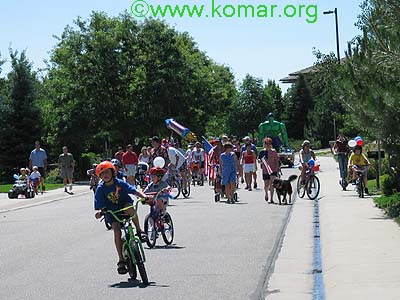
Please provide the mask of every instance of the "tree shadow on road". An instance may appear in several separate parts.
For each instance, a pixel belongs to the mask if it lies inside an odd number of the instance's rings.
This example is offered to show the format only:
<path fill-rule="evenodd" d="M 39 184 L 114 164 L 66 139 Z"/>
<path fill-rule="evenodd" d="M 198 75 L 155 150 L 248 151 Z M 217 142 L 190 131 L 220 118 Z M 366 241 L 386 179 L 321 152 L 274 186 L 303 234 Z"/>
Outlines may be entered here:
<path fill-rule="evenodd" d="M 171 287 L 168 285 L 158 285 L 154 282 L 149 282 L 148 286 L 144 284 L 140 281 L 136 279 L 134 280 L 130 279 L 127 281 L 123 281 L 109 285 L 110 288 L 138 288 L 157 287 L 161 287 L 166 288 Z"/>
<path fill-rule="evenodd" d="M 162 245 L 157 245 L 153 248 L 151 249 L 147 247 L 145 248 L 150 250 L 161 249 L 168 249 L 166 250 L 170 249 L 172 250 L 176 249 L 181 250 L 179 249 L 183 249 L 187 248 L 183 246 L 179 246 L 175 244 L 171 245 L 167 245 L 161 246 Z"/>

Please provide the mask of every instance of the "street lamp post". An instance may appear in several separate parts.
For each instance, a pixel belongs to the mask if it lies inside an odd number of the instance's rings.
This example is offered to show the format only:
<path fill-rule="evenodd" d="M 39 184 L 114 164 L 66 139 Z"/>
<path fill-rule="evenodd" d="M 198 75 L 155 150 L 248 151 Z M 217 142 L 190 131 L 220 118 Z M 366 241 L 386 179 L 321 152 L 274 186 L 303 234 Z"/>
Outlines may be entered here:
<path fill-rule="evenodd" d="M 336 37 L 337 51 L 337 55 L 338 61 L 340 64 L 340 59 L 339 42 L 339 38 L 338 23 L 337 8 L 335 8 L 334 11 L 330 10 L 331 11 L 325 11 L 322 13 L 326 15 L 329 14 L 335 14 L 336 33 Z"/>

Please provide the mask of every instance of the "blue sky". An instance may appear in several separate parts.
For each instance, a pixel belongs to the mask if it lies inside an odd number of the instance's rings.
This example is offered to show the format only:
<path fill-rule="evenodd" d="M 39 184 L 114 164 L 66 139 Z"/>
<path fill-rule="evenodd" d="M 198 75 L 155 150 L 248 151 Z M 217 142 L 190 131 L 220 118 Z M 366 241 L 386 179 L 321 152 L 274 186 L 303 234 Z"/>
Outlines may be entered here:
<path fill-rule="evenodd" d="M 242 4 L 265 5 L 277 4 L 279 12 L 285 5 L 314 4 L 318 5 L 318 20 L 313 24 L 308 24 L 304 18 L 236 18 L 169 18 L 165 20 L 179 31 L 187 31 L 196 41 L 200 49 L 217 62 L 230 66 L 238 82 L 248 73 L 265 80 L 270 79 L 279 80 L 291 72 L 310 66 L 316 61 L 312 52 L 314 47 L 326 53 L 336 50 L 334 15 L 323 15 L 322 11 L 338 8 L 341 57 L 347 47 L 347 42 L 360 33 L 354 25 L 361 10 L 359 6 L 362 0 L 339 0 L 335 1 L 321 0 L 230 0 L 214 0 L 218 4 Z M 26 49 L 28 57 L 33 63 L 35 69 L 45 67 L 43 60 L 49 57 L 48 53 L 56 43 L 53 35 L 60 36 L 65 26 L 69 24 L 78 16 L 87 19 L 92 11 L 103 11 L 113 17 L 131 7 L 133 0 L 69 0 L 65 1 L 49 0 L 2 0 L 0 14 L 0 51 L 2 58 L 8 59 L 8 47 L 18 50 Z M 204 4 L 208 10 L 211 5 L 211 0 L 146 0 L 150 4 Z M 11 69 L 8 61 L 3 67 L 2 77 Z M 289 85 L 281 85 L 285 91 Z"/>

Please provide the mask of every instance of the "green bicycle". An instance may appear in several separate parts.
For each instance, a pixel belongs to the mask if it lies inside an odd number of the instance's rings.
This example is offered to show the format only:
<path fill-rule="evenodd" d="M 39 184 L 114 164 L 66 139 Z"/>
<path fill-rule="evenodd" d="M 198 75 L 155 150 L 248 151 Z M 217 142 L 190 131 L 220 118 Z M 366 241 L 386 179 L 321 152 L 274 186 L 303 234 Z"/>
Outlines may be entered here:
<path fill-rule="evenodd" d="M 130 276 L 134 281 L 137 277 L 137 273 L 136 266 L 139 271 L 140 276 L 142 280 L 143 284 L 148 285 L 149 283 L 144 263 L 146 260 L 143 247 L 139 237 L 135 233 L 135 228 L 132 223 L 134 216 L 129 216 L 122 214 L 127 210 L 133 207 L 132 205 L 116 211 L 108 210 L 104 210 L 103 213 L 110 213 L 117 221 L 121 223 L 121 227 L 124 233 L 122 239 L 122 251 L 125 263 L 127 267 Z M 135 211 L 137 211 L 139 202 L 144 203 L 146 199 L 139 199 L 136 203 L 135 207 Z"/>

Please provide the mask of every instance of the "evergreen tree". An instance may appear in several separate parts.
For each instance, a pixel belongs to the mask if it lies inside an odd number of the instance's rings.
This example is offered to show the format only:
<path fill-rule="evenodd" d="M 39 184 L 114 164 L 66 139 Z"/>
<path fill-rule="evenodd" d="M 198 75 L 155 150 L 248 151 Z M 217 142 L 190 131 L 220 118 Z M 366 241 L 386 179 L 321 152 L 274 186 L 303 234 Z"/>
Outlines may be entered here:
<path fill-rule="evenodd" d="M 0 159 L 2 167 L 7 171 L 11 171 L 14 168 L 27 166 L 30 152 L 33 149 L 34 141 L 40 139 L 41 133 L 40 111 L 35 102 L 36 95 L 35 92 L 35 85 L 37 83 L 36 75 L 32 72 L 32 66 L 26 56 L 25 51 L 18 55 L 18 52 L 10 52 L 12 67 L 12 71 L 8 74 L 7 85 L 9 89 L 7 99 L 3 100 L 2 117 L 2 124 L 0 131 Z"/>
<path fill-rule="evenodd" d="M 292 88 L 287 99 L 287 121 L 286 125 L 289 138 L 302 139 L 304 138 L 305 130 L 309 125 L 308 114 L 313 108 L 313 100 L 309 89 L 305 80 L 303 76 L 300 76 L 299 78 Z"/>

